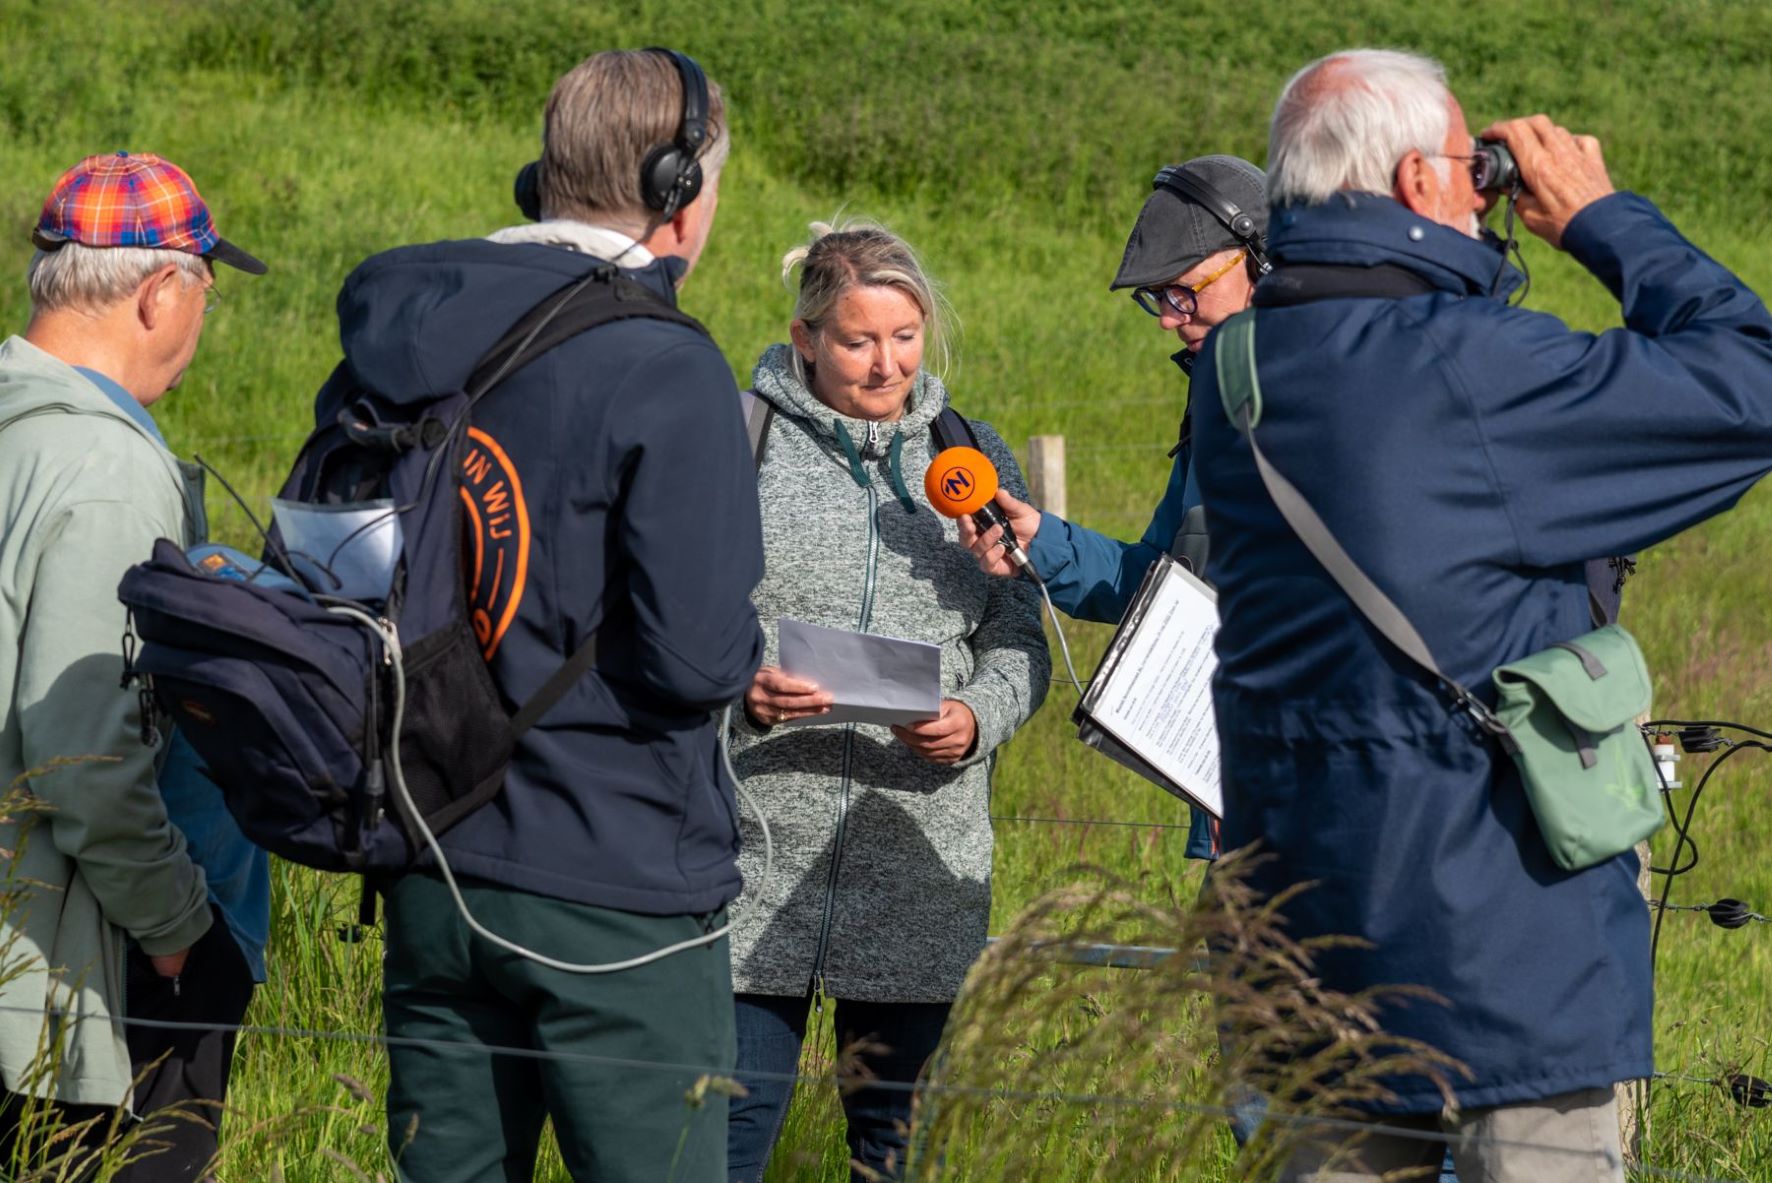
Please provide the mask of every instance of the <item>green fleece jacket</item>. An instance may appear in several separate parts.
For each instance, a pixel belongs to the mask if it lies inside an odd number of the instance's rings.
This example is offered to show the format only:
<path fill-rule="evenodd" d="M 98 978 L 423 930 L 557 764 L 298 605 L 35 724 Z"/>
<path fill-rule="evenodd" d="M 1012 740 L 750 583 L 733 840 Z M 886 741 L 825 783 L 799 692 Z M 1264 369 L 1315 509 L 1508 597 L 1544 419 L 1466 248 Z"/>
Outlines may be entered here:
<path fill-rule="evenodd" d="M 184 838 L 169 822 L 155 780 L 155 751 L 142 744 L 137 692 L 120 688 L 125 614 L 115 590 L 127 566 L 147 558 L 158 536 L 188 542 L 201 523 L 201 500 L 171 452 L 78 371 L 16 336 L 0 344 L 0 788 L 18 780 L 35 806 L 0 819 L 0 844 L 15 905 L 0 915 L 0 1008 L 0 1075 L 7 1090 L 55 1097 L 70 1104 L 116 1104 L 128 1100 L 132 1073 L 121 1024 L 124 938 L 132 935 L 149 954 L 172 953 L 195 942 L 211 924 L 203 875 L 187 854 Z M 46 1076 L 40 1048 L 60 1040 L 56 1071 Z"/>

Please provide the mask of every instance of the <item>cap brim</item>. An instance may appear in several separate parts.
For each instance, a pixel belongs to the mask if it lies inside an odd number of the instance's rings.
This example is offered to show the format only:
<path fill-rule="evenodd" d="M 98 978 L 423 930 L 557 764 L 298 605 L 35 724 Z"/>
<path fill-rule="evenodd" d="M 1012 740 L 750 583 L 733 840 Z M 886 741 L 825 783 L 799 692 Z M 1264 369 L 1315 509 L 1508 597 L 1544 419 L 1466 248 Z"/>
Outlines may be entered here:
<path fill-rule="evenodd" d="M 1178 258 L 1170 257 L 1154 257 L 1148 253 L 1123 259 L 1121 268 L 1110 284 L 1110 291 L 1132 288 L 1151 287 L 1171 283 L 1209 256 L 1205 255 Z"/>
<path fill-rule="evenodd" d="M 267 264 L 225 240 L 218 240 L 215 246 L 203 256 L 215 262 L 221 262 L 248 274 L 261 275 L 267 273 Z"/>

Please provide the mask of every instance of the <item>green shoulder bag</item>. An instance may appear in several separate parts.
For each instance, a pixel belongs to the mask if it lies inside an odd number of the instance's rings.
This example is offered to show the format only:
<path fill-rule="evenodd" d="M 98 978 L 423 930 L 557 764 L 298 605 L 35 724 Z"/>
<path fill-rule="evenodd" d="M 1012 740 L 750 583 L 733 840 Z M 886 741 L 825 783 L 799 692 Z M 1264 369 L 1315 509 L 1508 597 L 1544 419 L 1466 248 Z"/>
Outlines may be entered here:
<path fill-rule="evenodd" d="M 1491 675 L 1499 693 L 1494 715 L 1506 732 L 1501 740 L 1518 766 L 1535 816 L 1557 865 L 1573 870 L 1601 862 L 1657 832 L 1665 818 L 1658 772 L 1634 721 L 1651 706 L 1651 685 L 1642 654 L 1632 635 L 1614 623 L 1500 667 Z"/>
<path fill-rule="evenodd" d="M 1649 676 L 1638 644 L 1620 625 L 1609 625 L 1498 668 L 1492 676 L 1500 696 L 1494 710 L 1441 671 L 1413 624 L 1350 558 L 1300 492 L 1270 464 L 1254 439 L 1262 405 L 1254 352 L 1255 313 L 1248 310 L 1217 328 L 1215 350 L 1221 397 L 1227 417 L 1243 433 L 1265 487 L 1290 527 L 1378 631 L 1425 670 L 1498 741 L 1518 766 L 1531 810 L 1556 865 L 1572 871 L 1605 862 L 1656 832 L 1666 818 L 1658 774 L 1635 720 L 1652 701 Z"/>

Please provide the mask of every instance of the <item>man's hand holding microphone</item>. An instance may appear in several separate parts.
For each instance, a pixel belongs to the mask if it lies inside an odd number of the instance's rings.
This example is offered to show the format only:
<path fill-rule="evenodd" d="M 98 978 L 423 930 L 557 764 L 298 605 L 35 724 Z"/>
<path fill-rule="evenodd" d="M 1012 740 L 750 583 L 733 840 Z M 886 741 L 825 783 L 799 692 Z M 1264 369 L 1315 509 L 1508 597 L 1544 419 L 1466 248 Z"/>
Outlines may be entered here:
<path fill-rule="evenodd" d="M 981 570 L 989 576 L 1015 576 L 1021 569 L 1003 546 L 1003 526 L 994 525 L 982 530 L 970 513 L 956 518 L 960 541 L 975 557 Z M 1032 506 L 1015 498 L 999 488 L 991 501 L 1007 522 L 1015 538 L 1023 549 L 1033 540 L 1041 525 L 1041 512 Z"/>

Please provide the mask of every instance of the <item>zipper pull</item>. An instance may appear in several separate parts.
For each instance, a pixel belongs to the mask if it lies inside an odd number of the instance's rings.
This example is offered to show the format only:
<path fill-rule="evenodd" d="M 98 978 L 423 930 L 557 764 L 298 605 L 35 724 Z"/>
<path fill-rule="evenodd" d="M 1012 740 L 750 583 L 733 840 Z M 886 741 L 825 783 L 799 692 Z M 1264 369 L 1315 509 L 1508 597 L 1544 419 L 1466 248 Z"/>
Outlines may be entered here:
<path fill-rule="evenodd" d="M 137 646 L 137 642 L 133 629 L 133 613 L 130 609 L 126 614 L 125 630 L 122 636 L 121 643 L 123 662 L 123 671 L 119 688 L 127 690 L 136 676 L 134 662 Z"/>
<path fill-rule="evenodd" d="M 174 997 L 179 997 L 181 994 L 181 982 L 182 974 L 175 974 L 171 980 L 171 990 Z"/>
<path fill-rule="evenodd" d="M 382 659 L 382 664 L 386 667 L 391 667 L 393 663 L 392 650 L 391 645 L 397 642 L 397 634 L 396 627 L 387 617 L 378 617 L 377 622 L 384 634 L 384 641 Z"/>
<path fill-rule="evenodd" d="M 869 420 L 867 426 L 866 447 L 869 457 L 873 458 L 878 455 L 879 441 L 879 431 L 877 421 Z"/>

